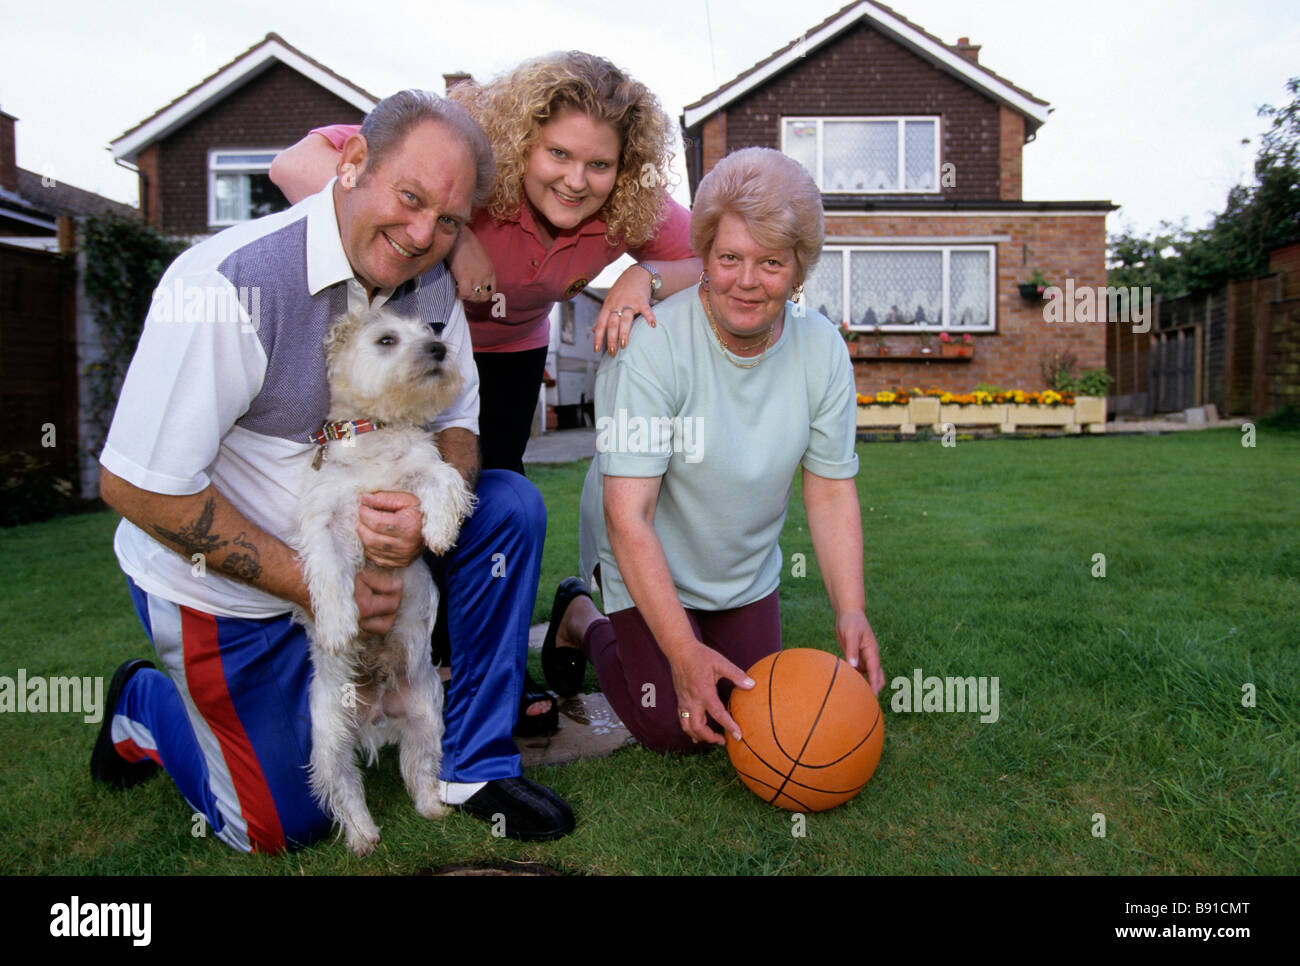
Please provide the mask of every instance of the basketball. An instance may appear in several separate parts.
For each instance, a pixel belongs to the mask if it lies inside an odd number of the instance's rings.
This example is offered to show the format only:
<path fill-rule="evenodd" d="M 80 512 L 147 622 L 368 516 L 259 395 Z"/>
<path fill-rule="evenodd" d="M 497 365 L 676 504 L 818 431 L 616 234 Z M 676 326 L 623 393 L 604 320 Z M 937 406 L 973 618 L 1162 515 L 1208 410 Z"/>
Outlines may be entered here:
<path fill-rule="evenodd" d="M 850 800 L 865 786 L 876 768 L 882 751 L 883 722 L 878 702 L 866 679 L 846 662 L 825 651 L 813 649 L 788 649 L 765 657 L 747 671 L 756 684 L 752 690 L 733 689 L 727 708 L 743 735 L 739 742 L 728 732 L 726 742 L 730 760 L 742 782 L 764 801 L 790 811 L 824 811 Z"/>

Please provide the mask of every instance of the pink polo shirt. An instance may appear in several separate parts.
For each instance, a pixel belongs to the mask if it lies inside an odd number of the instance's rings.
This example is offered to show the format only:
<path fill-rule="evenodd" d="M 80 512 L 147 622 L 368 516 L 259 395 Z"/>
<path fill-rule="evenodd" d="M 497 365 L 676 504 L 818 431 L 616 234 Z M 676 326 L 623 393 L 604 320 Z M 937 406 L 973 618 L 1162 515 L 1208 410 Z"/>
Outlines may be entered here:
<path fill-rule="evenodd" d="M 479 210 L 468 224 L 492 261 L 500 300 L 464 303 L 475 352 L 513 352 L 545 347 L 549 341 L 549 314 L 554 302 L 571 298 L 625 252 L 640 260 L 676 261 L 694 256 L 689 241 L 690 212 L 667 198 L 667 216 L 648 243 L 632 250 L 623 244 L 612 245 L 605 239 L 606 223 L 593 217 L 571 231 L 558 233 L 548 249 L 540 240 L 530 205 L 524 204 L 513 217 L 497 221 L 485 210 Z M 340 150 L 347 138 L 360 129 L 354 125 L 333 125 L 312 130 Z"/>

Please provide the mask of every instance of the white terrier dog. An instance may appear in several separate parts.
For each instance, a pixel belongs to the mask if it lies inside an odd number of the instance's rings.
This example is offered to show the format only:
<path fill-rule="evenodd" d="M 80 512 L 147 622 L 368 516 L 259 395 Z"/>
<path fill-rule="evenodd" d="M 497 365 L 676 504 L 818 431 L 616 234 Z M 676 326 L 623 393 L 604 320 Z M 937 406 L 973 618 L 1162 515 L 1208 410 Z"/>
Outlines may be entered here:
<path fill-rule="evenodd" d="M 442 688 L 431 658 L 430 637 L 437 611 L 438 593 L 426 565 L 420 560 L 396 572 L 402 579 L 402 602 L 391 632 L 385 637 L 360 632 L 353 580 L 366 563 L 357 530 L 361 495 L 382 490 L 410 492 L 420 500 L 423 541 L 437 554 L 454 546 L 461 523 L 474 507 L 474 496 L 458 471 L 443 461 L 425 425 L 459 393 L 458 372 L 445 361 L 446 349 L 426 324 L 377 310 L 346 315 L 332 327 L 324 343 L 330 387 L 329 422 L 315 438 L 320 448 L 304 489 L 294 544 L 303 566 L 314 613 L 295 613 L 311 639 L 314 673 L 310 688 L 312 731 L 310 779 L 313 795 L 341 826 L 353 851 L 364 856 L 377 844 L 380 835 L 366 806 L 356 748 L 363 749 L 372 764 L 381 746 L 400 739 L 400 771 L 418 812 L 428 818 L 440 817 L 444 810 L 438 795 L 442 730 Z"/>

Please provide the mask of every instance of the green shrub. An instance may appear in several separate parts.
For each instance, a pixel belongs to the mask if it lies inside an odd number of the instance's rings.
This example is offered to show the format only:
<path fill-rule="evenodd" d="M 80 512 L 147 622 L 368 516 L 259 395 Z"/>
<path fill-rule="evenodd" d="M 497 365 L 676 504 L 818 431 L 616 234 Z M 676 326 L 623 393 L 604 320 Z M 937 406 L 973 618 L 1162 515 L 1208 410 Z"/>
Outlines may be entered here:
<path fill-rule="evenodd" d="M 17 451 L 0 451 L 0 528 L 40 521 L 74 509 L 76 505 L 72 481 L 75 477 L 66 467 L 40 460 L 25 452 Z"/>

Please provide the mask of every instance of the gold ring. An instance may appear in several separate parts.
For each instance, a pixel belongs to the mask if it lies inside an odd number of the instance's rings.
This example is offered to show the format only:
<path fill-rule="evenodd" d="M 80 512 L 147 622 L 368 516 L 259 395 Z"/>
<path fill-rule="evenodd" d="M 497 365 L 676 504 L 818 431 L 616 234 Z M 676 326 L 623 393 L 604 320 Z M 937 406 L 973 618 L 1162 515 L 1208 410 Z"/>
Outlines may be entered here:
<path fill-rule="evenodd" d="M 688 711 L 679 711 L 680 718 L 687 719 L 691 718 L 691 713 Z"/>

